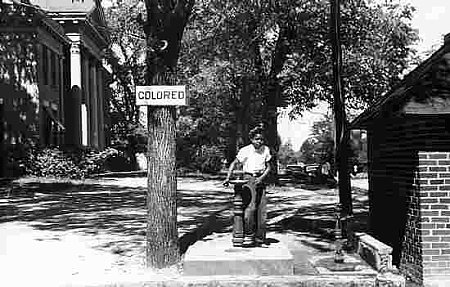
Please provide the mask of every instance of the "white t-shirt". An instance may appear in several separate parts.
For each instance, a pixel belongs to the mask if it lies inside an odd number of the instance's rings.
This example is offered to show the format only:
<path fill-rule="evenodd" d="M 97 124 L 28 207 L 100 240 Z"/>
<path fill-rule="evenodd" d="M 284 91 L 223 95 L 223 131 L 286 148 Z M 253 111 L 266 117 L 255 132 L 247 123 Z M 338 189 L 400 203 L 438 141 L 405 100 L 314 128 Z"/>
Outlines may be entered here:
<path fill-rule="evenodd" d="M 259 173 L 264 171 L 266 167 L 266 162 L 270 162 L 271 156 L 270 151 L 268 147 L 264 145 L 258 150 L 256 150 L 252 143 L 240 149 L 236 157 L 243 165 L 243 171 L 250 173 Z"/>

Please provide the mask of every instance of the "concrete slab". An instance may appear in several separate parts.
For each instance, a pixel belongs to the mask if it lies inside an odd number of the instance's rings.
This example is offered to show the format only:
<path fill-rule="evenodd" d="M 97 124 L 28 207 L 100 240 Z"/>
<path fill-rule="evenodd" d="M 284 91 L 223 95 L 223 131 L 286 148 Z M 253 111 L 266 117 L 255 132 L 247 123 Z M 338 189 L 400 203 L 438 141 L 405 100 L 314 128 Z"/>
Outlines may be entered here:
<path fill-rule="evenodd" d="M 350 275 L 354 276 L 365 275 L 376 275 L 377 271 L 370 266 L 361 258 L 356 254 L 344 254 L 344 263 L 334 263 L 334 252 L 329 252 L 323 255 L 315 256 L 309 259 L 311 263 L 320 275 Z"/>
<path fill-rule="evenodd" d="M 294 260 L 293 256 L 286 246 L 280 241 L 275 239 L 268 245 L 261 247 L 248 248 L 232 247 L 232 234 L 213 234 L 198 242 L 189 248 L 185 255 L 183 266 L 183 272 L 185 276 L 200 276 L 223 275 L 261 275 L 265 276 L 276 275 L 293 275 L 294 267 Z"/>

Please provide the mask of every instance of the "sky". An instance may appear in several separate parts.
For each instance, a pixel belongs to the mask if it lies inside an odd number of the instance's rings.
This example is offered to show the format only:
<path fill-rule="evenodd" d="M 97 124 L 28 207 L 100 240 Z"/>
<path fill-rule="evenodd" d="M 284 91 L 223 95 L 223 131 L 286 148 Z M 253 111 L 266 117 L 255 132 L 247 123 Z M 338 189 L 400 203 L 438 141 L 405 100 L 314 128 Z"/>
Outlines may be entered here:
<path fill-rule="evenodd" d="M 443 36 L 448 33 L 450 33 L 450 2 L 447 0 L 405 0 L 405 2 L 412 4 L 416 9 L 412 23 L 412 28 L 418 29 L 420 40 L 417 47 L 420 53 L 431 49 L 436 50 L 443 42 Z"/>
<path fill-rule="evenodd" d="M 416 8 L 411 24 L 414 29 L 417 29 L 420 38 L 419 43 L 415 47 L 421 56 L 430 55 L 426 52 L 437 50 L 443 42 L 443 38 L 445 34 L 450 33 L 450 0 L 400 0 L 404 3 L 409 3 Z M 291 121 L 283 112 L 280 116 L 278 122 L 278 130 L 283 143 L 290 142 L 295 150 L 299 150 L 304 140 L 309 137 L 310 132 L 310 128 L 313 122 L 319 120 L 323 115 L 327 106 L 324 105 L 312 111 L 307 113 L 301 118 Z"/>

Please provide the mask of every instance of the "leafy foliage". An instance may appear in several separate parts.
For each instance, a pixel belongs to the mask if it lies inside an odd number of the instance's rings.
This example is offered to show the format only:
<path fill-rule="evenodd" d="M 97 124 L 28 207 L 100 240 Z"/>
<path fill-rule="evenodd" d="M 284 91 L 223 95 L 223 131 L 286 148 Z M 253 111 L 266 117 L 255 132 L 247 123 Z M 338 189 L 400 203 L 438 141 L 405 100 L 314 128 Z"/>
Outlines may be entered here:
<path fill-rule="evenodd" d="M 256 1 L 232 1 L 204 0 L 197 1 L 184 37 L 179 65 L 180 79 L 190 87 L 192 101 L 190 107 L 181 111 L 182 116 L 192 122 L 202 121 L 216 127 L 225 139 L 215 139 L 217 146 L 227 145 L 225 149 L 245 141 L 246 127 L 270 120 L 278 106 L 293 105 L 291 116 L 295 116 L 314 107 L 320 101 L 332 102 L 332 67 L 329 34 L 329 1 L 312 0 Z M 419 38 L 409 24 L 414 8 L 392 1 L 379 4 L 364 0 L 343 1 L 342 13 L 343 77 L 347 109 L 360 110 L 373 102 L 399 81 L 401 74 L 413 58 L 415 52 L 409 47 Z M 270 136 L 274 147 L 276 134 L 272 132 Z"/>
<path fill-rule="evenodd" d="M 64 151 L 55 147 L 53 148 L 33 148 L 29 150 L 28 155 L 23 164 L 25 165 L 26 174 L 43 177 L 63 177 L 67 178 L 80 179 L 97 174 L 106 170 L 108 160 L 118 156 L 118 151 L 112 148 L 108 148 L 102 151 L 98 151 L 87 149 L 81 149 L 69 151 Z"/>
<path fill-rule="evenodd" d="M 372 103 L 399 82 L 401 74 L 408 65 L 415 52 L 409 46 L 418 40 L 417 32 L 411 28 L 410 22 L 414 9 L 410 6 L 387 1 L 381 4 L 376 4 L 370 1 L 358 0 L 343 1 L 341 27 L 343 59 L 343 76 L 347 108 L 361 109 Z M 279 77 L 284 87 L 283 93 L 288 102 L 296 106 L 292 113 L 300 113 L 313 105 L 315 101 L 320 100 L 332 103 L 332 70 L 331 55 L 328 32 L 328 6 L 321 1 L 306 1 L 304 8 L 312 17 L 304 21 L 299 30 L 301 36 L 297 39 L 296 48 L 289 56 Z"/>
<path fill-rule="evenodd" d="M 329 115 L 325 115 L 324 118 L 318 121 L 314 122 L 311 131 L 311 135 L 302 145 L 300 150 L 302 162 L 309 164 L 316 163 L 321 164 L 327 162 L 333 165 L 334 161 L 334 148 L 333 121 Z M 367 163 L 367 158 L 365 153 L 361 151 L 360 146 L 366 144 L 366 139 L 361 139 L 359 132 L 357 133 L 358 137 L 353 137 L 353 131 L 350 135 L 351 140 L 350 141 L 347 152 L 349 165 L 353 166 L 354 164 Z"/>
<path fill-rule="evenodd" d="M 135 153 L 144 151 L 146 142 L 147 134 L 139 120 L 140 114 L 138 108 L 135 103 L 135 85 L 144 85 L 144 80 L 146 52 L 144 33 L 142 25 L 139 21 L 139 15 L 145 10 L 140 0 L 127 0 L 113 2 L 113 4 L 105 10 L 105 16 L 107 21 L 112 43 L 107 52 L 108 63 L 112 66 L 114 73 L 113 81 L 110 87 L 112 94 L 110 100 L 110 108 L 109 113 L 111 121 L 111 145 L 119 149 L 128 153 L 128 157 L 133 158 Z"/>
<path fill-rule="evenodd" d="M 226 158 L 233 157 L 236 148 L 245 143 L 249 127 L 269 119 L 280 105 L 293 105 L 291 116 L 295 116 L 313 107 L 320 101 L 332 102 L 332 77 L 331 50 L 329 40 L 329 1 L 315 0 L 287 0 L 279 1 L 197 0 L 184 34 L 177 69 L 177 82 L 189 86 L 190 105 L 179 109 L 177 120 L 177 162 L 179 166 L 192 166 L 192 158 L 206 146 L 213 147 Z M 342 5 L 343 77 L 347 108 L 360 110 L 373 102 L 399 81 L 400 76 L 414 55 L 411 45 L 417 40 L 417 34 L 409 25 L 414 8 L 390 0 L 382 3 L 365 0 L 345 0 Z M 128 146 L 137 137 L 145 139 L 147 131 L 138 132 L 137 111 L 127 107 L 133 104 L 132 86 L 144 81 L 142 75 L 145 71 L 143 60 L 145 40 L 141 39 L 143 31 L 139 21 L 143 12 L 142 1 L 127 0 L 107 11 L 114 42 L 120 49 L 122 55 L 117 66 L 121 68 L 117 76 L 112 108 L 113 130 L 117 144 Z"/>
<path fill-rule="evenodd" d="M 194 168 L 204 173 L 216 173 L 221 169 L 222 165 L 223 155 L 220 149 L 215 146 L 208 146 L 204 145 L 198 150 L 193 158 Z"/>
<path fill-rule="evenodd" d="M 199 1 L 195 7 L 193 20 L 186 34 L 184 46 L 186 53 L 182 58 L 187 74 L 200 72 L 208 66 L 213 67 L 218 63 L 224 63 L 228 68 L 228 82 L 235 83 L 235 89 L 222 94 L 236 98 L 240 84 L 237 80 L 243 76 L 249 78 L 252 89 L 252 100 L 260 99 L 272 85 L 280 85 L 284 101 L 295 106 L 292 114 L 298 114 L 313 107 L 320 100 L 331 102 L 332 82 L 331 50 L 329 40 L 329 8 L 328 1 L 224 1 Z M 414 10 L 411 6 L 398 4 L 393 1 L 379 4 L 363 0 L 349 0 L 343 2 L 342 13 L 343 75 L 348 107 L 361 108 L 371 103 L 399 81 L 401 74 L 412 58 L 414 52 L 409 46 L 419 38 L 409 24 Z M 262 104 L 255 100 L 254 105 Z"/>
<path fill-rule="evenodd" d="M 287 143 L 280 145 L 280 147 L 278 153 L 278 158 L 280 165 L 285 167 L 286 165 L 293 164 L 297 164 L 300 160 L 299 153 L 294 151 L 291 143 L 287 141 Z"/>

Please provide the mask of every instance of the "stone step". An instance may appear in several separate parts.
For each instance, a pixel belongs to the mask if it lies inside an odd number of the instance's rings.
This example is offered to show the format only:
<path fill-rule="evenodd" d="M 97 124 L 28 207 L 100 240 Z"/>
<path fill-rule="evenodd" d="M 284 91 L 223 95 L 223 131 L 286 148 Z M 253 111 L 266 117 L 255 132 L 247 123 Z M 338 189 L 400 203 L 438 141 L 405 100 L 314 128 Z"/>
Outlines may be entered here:
<path fill-rule="evenodd" d="M 197 242 L 189 248 L 185 255 L 183 266 L 183 273 L 187 276 L 235 275 L 259 275 L 263 276 L 278 275 L 294 275 L 294 259 L 291 253 L 288 249 L 282 242 L 275 240 L 268 245 L 264 245 L 260 247 L 244 248 L 232 246 L 232 239 L 230 234 L 220 234 Z"/>

